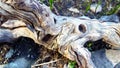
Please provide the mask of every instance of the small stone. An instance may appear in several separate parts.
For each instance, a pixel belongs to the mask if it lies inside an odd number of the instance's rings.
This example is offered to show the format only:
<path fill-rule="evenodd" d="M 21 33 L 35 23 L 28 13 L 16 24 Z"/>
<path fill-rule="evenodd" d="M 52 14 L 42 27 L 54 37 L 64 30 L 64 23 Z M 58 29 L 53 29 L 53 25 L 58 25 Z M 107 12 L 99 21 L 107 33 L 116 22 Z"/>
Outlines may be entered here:
<path fill-rule="evenodd" d="M 114 15 L 102 16 L 98 19 L 101 21 L 108 22 L 116 22 L 116 23 L 120 22 L 119 19 L 119 17 L 117 15 L 113 14 Z"/>
<path fill-rule="evenodd" d="M 75 13 L 79 13 L 79 10 L 76 8 L 70 7 L 72 8 L 67 9 L 70 11 Z"/>
<path fill-rule="evenodd" d="M 102 11 L 102 6 L 98 4 L 91 4 L 90 9 L 92 12 L 97 13 Z"/>
<path fill-rule="evenodd" d="M 24 58 L 20 58 L 16 59 L 16 60 L 5 65 L 4 68 L 30 68 L 31 66 L 30 67 L 31 62 Z"/>
<path fill-rule="evenodd" d="M 11 48 L 5 56 L 5 58 L 11 58 L 11 57 L 13 54 L 14 50 L 12 49 Z"/>

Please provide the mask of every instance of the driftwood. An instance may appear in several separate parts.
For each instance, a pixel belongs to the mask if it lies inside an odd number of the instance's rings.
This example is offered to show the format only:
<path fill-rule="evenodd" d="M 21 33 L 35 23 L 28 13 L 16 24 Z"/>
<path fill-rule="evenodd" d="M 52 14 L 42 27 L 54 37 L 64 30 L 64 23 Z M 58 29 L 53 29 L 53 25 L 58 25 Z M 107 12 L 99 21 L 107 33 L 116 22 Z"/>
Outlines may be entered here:
<path fill-rule="evenodd" d="M 84 18 L 80 17 L 78 18 L 62 16 L 58 16 L 51 12 L 49 8 L 45 5 L 36 0 L 0 0 L 0 43 L 5 42 L 11 42 L 17 38 L 21 36 L 29 37 L 33 39 L 35 42 L 44 46 L 49 49 L 54 50 L 56 50 L 64 56 L 70 59 L 71 60 L 76 61 L 80 68 L 96 68 L 91 59 L 91 54 L 88 50 L 88 49 L 83 46 L 87 41 L 95 41 L 101 39 L 112 46 L 113 49 L 120 49 L 120 27 L 120 23 L 108 22 L 104 22 L 94 19 Z"/>

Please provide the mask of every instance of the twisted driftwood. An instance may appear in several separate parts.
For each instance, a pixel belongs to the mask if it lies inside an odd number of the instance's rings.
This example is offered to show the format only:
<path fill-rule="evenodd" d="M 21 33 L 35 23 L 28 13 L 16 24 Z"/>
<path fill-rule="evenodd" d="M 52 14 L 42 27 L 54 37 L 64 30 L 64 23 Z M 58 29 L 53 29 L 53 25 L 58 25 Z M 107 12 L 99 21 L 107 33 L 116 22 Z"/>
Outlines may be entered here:
<path fill-rule="evenodd" d="M 64 56 L 70 59 L 71 60 L 76 61 L 80 68 L 96 68 L 91 59 L 91 55 L 87 48 L 86 49 L 83 45 L 88 41 L 95 41 L 101 39 L 112 46 L 113 49 L 120 49 L 120 23 L 108 22 L 102 22 L 95 19 L 81 18 L 68 17 L 62 16 L 57 16 L 50 11 L 49 7 L 48 7 L 45 5 L 36 0 L 0 0 L 0 43 L 7 42 L 11 42 L 17 38 L 21 36 L 29 37 L 33 39 L 35 42 L 44 46 L 49 49 L 54 50 L 56 50 Z"/>

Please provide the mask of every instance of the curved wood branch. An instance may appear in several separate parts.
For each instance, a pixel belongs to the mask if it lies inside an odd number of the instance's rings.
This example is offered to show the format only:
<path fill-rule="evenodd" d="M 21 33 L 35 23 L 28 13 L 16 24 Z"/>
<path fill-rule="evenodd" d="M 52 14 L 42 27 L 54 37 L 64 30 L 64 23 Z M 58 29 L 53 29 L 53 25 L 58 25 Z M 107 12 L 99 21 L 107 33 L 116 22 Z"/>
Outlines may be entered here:
<path fill-rule="evenodd" d="M 95 67 L 91 59 L 91 55 L 89 51 L 83 46 L 87 41 L 95 41 L 101 39 L 106 42 L 113 46 L 113 48 L 118 49 L 120 49 L 120 27 L 120 23 L 108 22 L 101 22 L 95 19 L 81 18 L 68 17 L 62 16 L 57 16 L 51 12 L 49 8 L 45 5 L 40 3 L 36 0 L 0 0 L 0 15 L 1 19 L 0 34 L 0 42 L 10 42 L 12 38 L 13 39 L 14 39 L 20 36 L 24 36 L 29 37 L 33 39 L 38 43 L 41 44 L 47 48 L 52 50 L 56 50 L 63 55 L 71 60 L 73 60 L 77 62 L 80 68 L 95 68 Z"/>
<path fill-rule="evenodd" d="M 31 38 L 37 43 L 39 44 L 39 43 L 36 38 L 35 34 L 27 27 L 25 23 L 19 20 L 9 20 L 5 22 L 0 26 L 0 43 L 5 42 L 10 42 L 10 43 L 16 39 L 21 36 L 23 36 Z"/>

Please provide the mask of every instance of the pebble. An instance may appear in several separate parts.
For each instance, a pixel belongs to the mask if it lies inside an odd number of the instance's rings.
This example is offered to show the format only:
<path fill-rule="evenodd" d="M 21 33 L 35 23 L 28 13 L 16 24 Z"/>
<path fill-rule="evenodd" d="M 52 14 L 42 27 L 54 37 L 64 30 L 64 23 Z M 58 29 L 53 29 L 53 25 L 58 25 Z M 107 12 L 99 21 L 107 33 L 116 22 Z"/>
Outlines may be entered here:
<path fill-rule="evenodd" d="M 68 10 L 75 13 L 79 13 L 80 11 L 76 8 L 71 7 L 69 8 L 68 9 Z"/>
<path fill-rule="evenodd" d="M 118 23 L 119 21 L 120 23 L 119 18 L 117 15 L 113 14 L 113 15 L 106 16 L 102 16 L 98 19 L 101 21 L 108 22 L 113 22 Z"/>
<path fill-rule="evenodd" d="M 102 11 L 102 6 L 98 4 L 91 4 L 90 9 L 92 12 L 97 13 Z"/>
<path fill-rule="evenodd" d="M 10 49 L 5 56 L 5 58 L 11 58 L 12 54 L 13 56 L 14 50 L 12 49 Z"/>
<path fill-rule="evenodd" d="M 31 64 L 32 60 L 31 62 L 24 58 L 18 58 L 18 59 L 12 62 L 5 65 L 4 68 L 30 68 L 31 66 Z"/>

